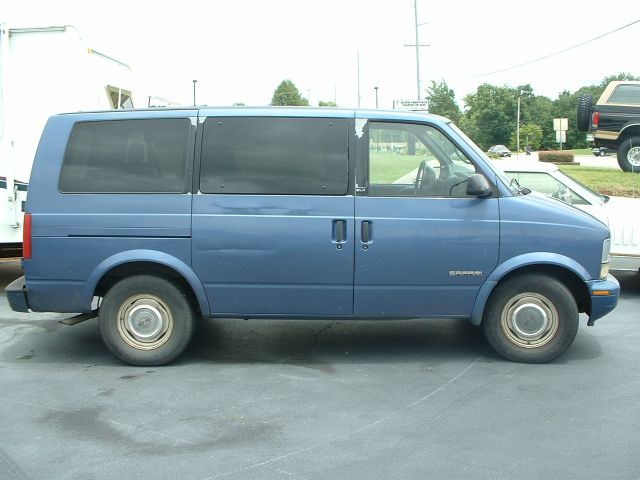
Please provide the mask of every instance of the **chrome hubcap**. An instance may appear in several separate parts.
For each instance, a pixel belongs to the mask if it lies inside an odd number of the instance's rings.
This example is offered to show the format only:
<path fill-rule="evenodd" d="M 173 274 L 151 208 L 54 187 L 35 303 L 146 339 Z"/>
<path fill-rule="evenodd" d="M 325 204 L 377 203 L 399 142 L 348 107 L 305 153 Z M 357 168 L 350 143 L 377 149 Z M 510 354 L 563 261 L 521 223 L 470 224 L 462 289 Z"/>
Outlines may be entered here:
<path fill-rule="evenodd" d="M 122 338 L 132 347 L 143 350 L 149 350 L 157 348 L 164 344 L 169 339 L 173 326 L 173 318 L 167 305 L 159 298 L 148 294 L 132 296 L 123 303 L 118 312 L 118 331 Z"/>
<path fill-rule="evenodd" d="M 525 348 L 537 348 L 546 344 L 554 337 L 558 327 L 558 314 L 556 309 L 550 301 L 542 295 L 532 292 L 528 292 L 513 297 L 503 310 L 501 318 L 501 325 L 503 332 L 512 343 Z"/>
<path fill-rule="evenodd" d="M 633 166 L 636 167 L 640 167 L 640 146 L 635 146 L 637 147 L 633 147 L 628 151 L 627 158 L 628 162 Z"/>

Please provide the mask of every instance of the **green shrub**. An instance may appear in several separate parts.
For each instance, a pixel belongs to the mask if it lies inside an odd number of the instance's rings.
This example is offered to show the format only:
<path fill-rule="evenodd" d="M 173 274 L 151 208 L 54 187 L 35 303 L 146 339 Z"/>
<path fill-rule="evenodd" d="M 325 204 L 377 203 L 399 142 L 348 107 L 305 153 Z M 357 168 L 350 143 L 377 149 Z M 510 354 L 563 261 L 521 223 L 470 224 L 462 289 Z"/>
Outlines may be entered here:
<path fill-rule="evenodd" d="M 538 157 L 541 162 L 548 162 L 556 164 L 575 164 L 574 159 L 573 153 L 564 151 L 544 151 L 539 153 Z"/>

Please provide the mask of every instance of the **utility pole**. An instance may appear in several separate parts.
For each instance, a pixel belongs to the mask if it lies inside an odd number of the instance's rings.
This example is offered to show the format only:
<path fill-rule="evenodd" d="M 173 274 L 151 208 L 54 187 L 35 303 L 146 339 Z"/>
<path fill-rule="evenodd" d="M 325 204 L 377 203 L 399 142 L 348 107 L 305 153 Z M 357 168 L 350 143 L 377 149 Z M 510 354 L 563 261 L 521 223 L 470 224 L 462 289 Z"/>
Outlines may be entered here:
<path fill-rule="evenodd" d="M 415 29 L 415 44 L 406 44 L 403 46 L 415 47 L 416 57 L 416 71 L 417 93 L 417 100 L 421 100 L 421 91 L 420 68 L 420 61 L 419 48 L 422 46 L 427 47 L 431 45 L 427 44 L 420 44 L 419 39 L 419 27 L 426 24 L 426 22 L 422 23 L 418 23 L 418 19 L 417 0 L 414 0 Z"/>
<path fill-rule="evenodd" d="M 420 68 L 420 62 L 419 49 L 420 45 L 419 40 L 418 15 L 417 4 L 417 0 L 414 0 L 415 25 L 415 38 L 416 60 L 416 67 L 417 89 L 417 100 L 420 100 L 421 96 Z"/>
<path fill-rule="evenodd" d="M 376 109 L 378 109 L 378 86 L 374 86 L 375 94 Z"/>

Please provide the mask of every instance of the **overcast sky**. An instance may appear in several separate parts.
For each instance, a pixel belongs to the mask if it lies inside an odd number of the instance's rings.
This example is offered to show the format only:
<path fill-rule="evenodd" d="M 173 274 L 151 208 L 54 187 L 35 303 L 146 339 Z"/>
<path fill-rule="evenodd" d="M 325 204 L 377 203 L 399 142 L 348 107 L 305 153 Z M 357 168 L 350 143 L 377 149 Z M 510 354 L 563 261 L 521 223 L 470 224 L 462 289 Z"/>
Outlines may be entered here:
<path fill-rule="evenodd" d="M 356 52 L 360 51 L 360 86 L 362 107 L 375 107 L 375 86 L 379 87 L 380 108 L 391 108 L 393 100 L 417 98 L 415 49 L 403 45 L 415 42 L 413 0 L 336 0 L 132 1 L 112 0 L 104 2 L 60 0 L 50 1 L 13 0 L 0 7 L 0 20 L 14 26 L 75 25 L 87 45 L 130 64 L 139 80 L 137 106 L 145 106 L 146 94 L 160 95 L 182 104 L 192 104 L 192 79 L 197 79 L 197 103 L 228 106 L 237 101 L 250 105 L 268 105 L 275 87 L 284 79 L 291 79 L 314 106 L 320 100 L 336 100 L 340 107 L 358 106 Z M 554 98 L 563 90 L 599 82 L 604 76 L 624 71 L 640 76 L 640 60 L 637 53 L 640 42 L 640 23 L 579 48 L 537 63 L 484 77 L 478 75 L 506 68 L 561 50 L 640 19 L 640 0 L 514 1 L 418 0 L 420 42 L 431 45 L 420 50 L 422 90 L 433 80 L 444 80 L 454 89 L 459 100 L 482 83 L 516 86 L 530 82 L 536 93 Z"/>

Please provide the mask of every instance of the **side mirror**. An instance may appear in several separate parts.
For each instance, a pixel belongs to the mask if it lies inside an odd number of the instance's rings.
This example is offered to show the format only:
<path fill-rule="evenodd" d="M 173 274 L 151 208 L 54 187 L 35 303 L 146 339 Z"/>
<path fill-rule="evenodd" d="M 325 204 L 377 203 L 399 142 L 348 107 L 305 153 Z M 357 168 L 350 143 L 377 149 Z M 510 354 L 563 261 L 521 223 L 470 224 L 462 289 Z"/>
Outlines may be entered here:
<path fill-rule="evenodd" d="M 466 191 L 466 195 L 470 196 L 483 197 L 488 197 L 493 195 L 493 191 L 487 179 L 481 174 L 476 173 L 469 176 L 467 183 Z"/>

